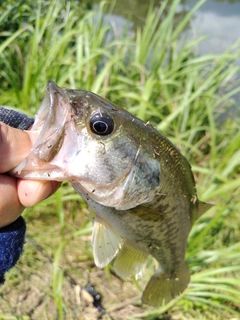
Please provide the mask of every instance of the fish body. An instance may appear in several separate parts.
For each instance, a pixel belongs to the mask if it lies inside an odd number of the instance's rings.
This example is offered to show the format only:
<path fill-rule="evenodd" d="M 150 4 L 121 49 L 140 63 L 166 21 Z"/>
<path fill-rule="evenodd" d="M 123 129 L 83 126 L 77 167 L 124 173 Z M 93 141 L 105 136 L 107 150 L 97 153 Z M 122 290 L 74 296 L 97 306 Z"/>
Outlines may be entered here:
<path fill-rule="evenodd" d="M 147 285 L 142 296 L 142 302 L 156 307 L 166 303 L 184 291 L 190 280 L 188 267 L 185 261 L 185 254 L 188 235 L 195 220 L 211 206 L 199 201 L 197 196 L 194 179 L 189 163 L 171 142 L 150 125 L 145 123 L 125 110 L 88 91 L 78 90 L 66 90 L 59 87 L 54 82 L 49 82 L 47 88 L 48 92 L 37 114 L 31 132 L 33 147 L 27 158 L 16 168 L 12 171 L 13 175 L 23 178 L 47 180 L 70 181 L 77 192 L 85 199 L 89 206 L 90 217 L 94 223 L 92 241 L 95 264 L 102 268 L 115 258 L 114 265 L 117 274 L 124 278 L 132 274 L 141 275 L 148 256 L 152 256 L 158 261 L 159 266 Z"/>

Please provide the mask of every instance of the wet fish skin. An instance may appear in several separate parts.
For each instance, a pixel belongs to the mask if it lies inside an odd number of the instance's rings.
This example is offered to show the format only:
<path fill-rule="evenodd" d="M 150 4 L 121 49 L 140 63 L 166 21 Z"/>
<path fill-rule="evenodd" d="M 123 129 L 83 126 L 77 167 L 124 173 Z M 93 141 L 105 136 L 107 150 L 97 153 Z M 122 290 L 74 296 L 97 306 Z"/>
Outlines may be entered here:
<path fill-rule="evenodd" d="M 152 127 L 121 108 L 88 91 L 62 89 L 50 81 L 47 94 L 37 115 L 32 131 L 33 147 L 28 157 L 11 173 L 22 178 L 49 180 L 70 181 L 75 189 L 89 204 L 91 218 L 94 222 L 92 241 L 96 266 L 103 267 L 117 255 L 114 265 L 117 273 L 124 278 L 133 273 L 140 275 L 149 254 L 159 262 L 159 266 L 144 290 L 142 298 L 143 303 L 156 306 L 166 303 L 184 291 L 190 280 L 189 272 L 185 257 L 187 238 L 193 224 L 202 213 L 209 209 L 210 205 L 200 202 L 197 196 L 194 179 L 189 163 L 169 140 Z M 99 126 L 104 128 L 106 123 L 107 134 L 92 132 Z"/>

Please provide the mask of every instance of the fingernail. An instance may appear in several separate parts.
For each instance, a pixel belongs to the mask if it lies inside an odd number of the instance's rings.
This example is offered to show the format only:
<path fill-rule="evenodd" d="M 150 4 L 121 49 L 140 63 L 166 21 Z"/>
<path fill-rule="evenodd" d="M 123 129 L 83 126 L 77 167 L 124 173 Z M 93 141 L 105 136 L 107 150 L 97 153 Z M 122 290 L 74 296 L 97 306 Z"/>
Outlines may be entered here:
<path fill-rule="evenodd" d="M 32 188 L 30 197 L 32 196 L 32 202 L 31 200 L 28 205 L 33 206 L 50 196 L 52 192 L 52 183 L 46 182 L 42 182 L 36 181 L 36 183 L 37 185 Z"/>

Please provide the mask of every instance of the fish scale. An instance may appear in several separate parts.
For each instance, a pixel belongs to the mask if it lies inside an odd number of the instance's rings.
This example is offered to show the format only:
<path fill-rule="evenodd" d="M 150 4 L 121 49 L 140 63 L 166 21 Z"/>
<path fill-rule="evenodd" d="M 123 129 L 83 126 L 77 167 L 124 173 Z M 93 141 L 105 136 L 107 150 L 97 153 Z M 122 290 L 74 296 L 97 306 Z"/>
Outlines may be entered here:
<path fill-rule="evenodd" d="M 91 92 L 83 90 L 67 90 L 59 87 L 50 81 L 47 86 L 47 93 L 36 116 L 30 134 L 33 147 L 27 157 L 10 173 L 15 176 L 27 179 L 69 181 L 82 198 L 88 203 L 90 218 L 93 222 L 92 244 L 96 266 L 103 267 L 113 260 L 116 273 L 123 278 L 135 274 L 137 278 L 142 275 L 149 254 L 160 264 L 143 291 L 142 302 L 157 307 L 170 301 L 186 289 L 190 280 L 189 270 L 185 260 L 185 254 L 188 235 L 195 220 L 212 206 L 198 200 L 193 176 L 190 165 L 173 144 L 149 124 L 145 123 L 128 112 Z"/>

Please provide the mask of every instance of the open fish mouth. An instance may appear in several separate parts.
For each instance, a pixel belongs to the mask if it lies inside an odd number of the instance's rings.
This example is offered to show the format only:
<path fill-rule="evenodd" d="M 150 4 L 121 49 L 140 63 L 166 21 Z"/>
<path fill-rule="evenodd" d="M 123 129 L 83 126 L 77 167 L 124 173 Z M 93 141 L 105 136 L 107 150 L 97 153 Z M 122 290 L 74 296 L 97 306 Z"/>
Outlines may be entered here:
<path fill-rule="evenodd" d="M 66 179 L 66 175 L 62 176 L 61 172 L 63 168 L 58 165 L 57 161 L 51 161 L 56 158 L 62 149 L 66 132 L 73 126 L 72 122 L 76 116 L 74 109 L 71 104 L 67 90 L 60 88 L 54 82 L 49 81 L 47 85 L 47 93 L 35 118 L 35 121 L 30 131 L 30 136 L 33 146 L 28 156 L 16 167 L 10 173 L 15 176 L 19 176 L 25 178 L 33 178 L 44 180 L 51 180 L 55 179 L 59 181 Z M 35 177 L 33 177 L 33 168 L 36 172 Z M 41 171 L 41 175 L 37 174 L 38 171 Z M 43 176 L 42 172 L 46 171 Z"/>
<path fill-rule="evenodd" d="M 69 104 L 69 100 L 64 89 L 59 88 L 54 82 L 49 82 L 47 86 L 47 90 L 48 92 L 45 97 L 36 118 L 35 124 L 33 126 L 32 131 L 36 131 L 41 130 L 35 144 L 34 151 L 38 155 L 39 159 L 45 162 L 51 161 L 54 157 L 60 148 L 62 144 L 63 140 L 64 129 L 67 121 L 69 121 L 69 116 L 71 112 Z"/>

